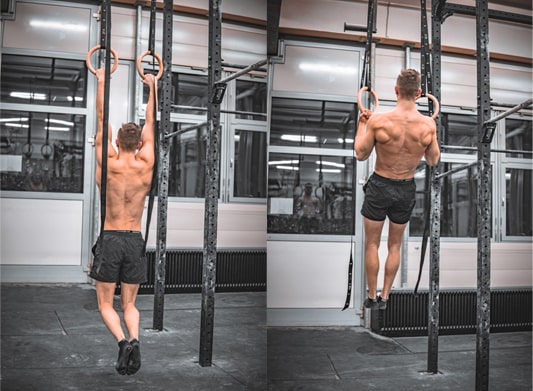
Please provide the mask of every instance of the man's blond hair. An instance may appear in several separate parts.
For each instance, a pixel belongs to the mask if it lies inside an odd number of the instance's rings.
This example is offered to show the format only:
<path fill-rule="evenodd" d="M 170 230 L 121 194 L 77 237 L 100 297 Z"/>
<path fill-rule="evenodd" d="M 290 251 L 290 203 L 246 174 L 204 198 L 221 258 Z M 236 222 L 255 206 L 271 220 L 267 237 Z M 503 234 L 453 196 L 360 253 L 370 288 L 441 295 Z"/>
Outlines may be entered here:
<path fill-rule="evenodd" d="M 402 69 L 400 73 L 397 78 L 398 93 L 400 97 L 410 99 L 416 98 L 418 91 L 420 87 L 421 79 L 420 73 L 413 69 Z"/>

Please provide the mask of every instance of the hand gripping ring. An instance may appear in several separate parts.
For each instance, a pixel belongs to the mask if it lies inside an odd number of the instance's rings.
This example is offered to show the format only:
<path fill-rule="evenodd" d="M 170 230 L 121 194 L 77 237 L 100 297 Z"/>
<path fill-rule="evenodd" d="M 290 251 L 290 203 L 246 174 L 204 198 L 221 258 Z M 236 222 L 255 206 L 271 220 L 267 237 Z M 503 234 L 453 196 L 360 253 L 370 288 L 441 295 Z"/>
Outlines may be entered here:
<path fill-rule="evenodd" d="M 145 56 L 150 54 L 150 51 L 145 51 L 138 57 L 137 62 L 137 68 L 138 72 L 142 79 L 143 77 L 144 79 L 144 75 L 142 67 L 142 60 Z M 163 65 L 161 57 L 156 53 L 155 52 L 151 55 L 158 61 L 159 67 L 159 71 L 155 78 L 157 81 L 161 78 L 163 71 Z"/>
<path fill-rule="evenodd" d="M 86 57 L 86 65 L 89 71 L 94 74 L 96 73 L 95 69 L 92 67 L 90 59 L 92 55 L 95 51 L 100 49 L 102 47 L 99 45 L 97 45 L 92 48 L 89 51 Z M 118 66 L 118 61 L 119 59 L 117 54 L 115 50 L 111 48 L 110 47 L 110 51 L 113 57 L 113 65 L 110 72 L 111 74 L 115 71 Z"/>
<path fill-rule="evenodd" d="M 426 97 L 433 102 L 434 107 L 433 108 L 434 112 L 431 118 L 435 120 L 439 113 L 440 107 L 439 103 L 435 97 L 432 94 L 426 93 L 425 96 Z"/>
<path fill-rule="evenodd" d="M 368 90 L 370 94 L 371 94 L 374 101 L 374 112 L 378 111 L 379 106 L 379 102 L 378 98 L 376 94 L 373 90 L 369 90 L 367 86 L 365 86 L 360 89 L 358 93 L 357 100 L 358 106 L 360 111 L 362 112 L 367 109 L 363 107 L 362 102 L 362 95 L 364 91 Z"/>

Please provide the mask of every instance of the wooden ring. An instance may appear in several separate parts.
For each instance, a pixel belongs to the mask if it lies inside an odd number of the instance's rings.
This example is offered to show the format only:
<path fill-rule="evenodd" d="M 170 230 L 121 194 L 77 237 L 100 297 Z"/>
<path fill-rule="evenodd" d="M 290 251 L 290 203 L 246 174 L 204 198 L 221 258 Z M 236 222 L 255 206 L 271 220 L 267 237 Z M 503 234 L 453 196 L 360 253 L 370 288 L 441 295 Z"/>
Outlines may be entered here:
<path fill-rule="evenodd" d="M 142 60 L 145 56 L 150 54 L 150 51 L 146 51 L 141 54 L 137 60 L 137 68 L 138 72 L 142 79 L 146 75 L 144 75 L 141 62 L 142 62 Z M 159 71 L 155 78 L 156 80 L 160 79 L 163 73 L 163 65 L 161 57 L 156 53 L 155 52 L 151 55 L 158 61 L 159 67 Z"/>
<path fill-rule="evenodd" d="M 378 111 L 379 105 L 379 101 L 377 96 L 374 90 L 369 90 L 367 86 L 364 86 L 359 90 L 357 98 L 357 103 L 360 111 L 362 112 L 367 109 L 363 107 L 362 102 L 362 95 L 364 91 L 368 90 L 369 92 L 372 96 L 374 100 L 374 112 Z"/>
<path fill-rule="evenodd" d="M 89 51 L 86 57 L 86 65 L 89 71 L 94 74 L 96 73 L 96 70 L 92 67 L 90 59 L 92 55 L 95 51 L 100 49 L 102 47 L 99 45 L 97 45 L 92 48 Z M 118 56 L 115 50 L 111 48 L 110 47 L 110 51 L 113 57 L 113 65 L 110 72 L 111 74 L 117 69 L 118 65 Z"/>
<path fill-rule="evenodd" d="M 433 102 L 434 108 L 433 106 L 434 111 L 433 115 L 430 117 L 435 120 L 439 113 L 440 107 L 439 103 L 435 97 L 431 94 L 427 93 L 424 95 Z"/>

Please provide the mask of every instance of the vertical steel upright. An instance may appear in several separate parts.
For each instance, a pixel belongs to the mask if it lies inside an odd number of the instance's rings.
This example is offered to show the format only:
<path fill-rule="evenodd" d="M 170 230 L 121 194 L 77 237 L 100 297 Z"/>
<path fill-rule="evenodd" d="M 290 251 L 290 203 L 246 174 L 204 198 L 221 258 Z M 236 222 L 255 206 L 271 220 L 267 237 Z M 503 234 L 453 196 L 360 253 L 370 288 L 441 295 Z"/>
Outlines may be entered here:
<path fill-rule="evenodd" d="M 478 113 L 478 205 L 477 209 L 478 247 L 477 270 L 477 321 L 476 346 L 476 391 L 488 390 L 489 374 L 489 345 L 490 323 L 490 273 L 492 202 L 492 178 L 490 142 L 491 138 L 485 136 L 486 128 L 483 123 L 490 118 L 490 63 L 488 47 L 489 37 L 489 21 L 488 0 L 476 0 L 477 65 Z"/>
<path fill-rule="evenodd" d="M 153 328 L 160 331 L 163 330 L 164 300 L 165 284 L 166 254 L 167 222 L 169 171 L 169 158 L 170 140 L 165 136 L 173 130 L 170 118 L 172 99 L 172 34 L 173 0 L 164 0 L 163 23 L 163 51 L 162 56 L 164 69 L 161 80 L 161 108 L 159 142 L 159 153 L 158 172 L 159 176 L 158 199 L 158 210 L 157 241 L 155 257 L 154 305 Z"/>
<path fill-rule="evenodd" d="M 216 98 L 216 84 L 221 78 L 222 65 L 221 50 L 221 0 L 210 0 L 209 8 L 208 91 L 209 98 L 207 116 L 208 126 L 206 155 L 205 200 L 204 235 L 201 320 L 199 362 L 201 366 L 211 366 L 212 360 L 215 296 L 217 247 L 217 230 L 219 183 L 220 105 Z"/>
<path fill-rule="evenodd" d="M 439 336 L 440 308 L 439 291 L 440 293 L 440 237 L 441 223 L 440 219 L 441 199 L 441 187 L 440 180 L 436 178 L 436 173 L 439 168 L 439 164 L 437 167 L 429 169 L 431 187 L 429 199 L 431 203 L 430 214 L 430 250 L 428 312 L 428 351 L 427 372 L 432 373 L 438 373 L 438 340 Z M 440 18 L 435 14 L 436 4 L 432 4 L 432 60 L 431 85 L 432 89 L 431 93 L 440 101 L 441 96 L 441 27 Z M 440 121 L 440 115 L 436 118 L 437 124 L 437 141 L 441 132 Z M 423 14 L 423 21 L 425 16 L 425 5 L 422 10 Z M 427 20 L 423 25 L 427 26 Z"/>

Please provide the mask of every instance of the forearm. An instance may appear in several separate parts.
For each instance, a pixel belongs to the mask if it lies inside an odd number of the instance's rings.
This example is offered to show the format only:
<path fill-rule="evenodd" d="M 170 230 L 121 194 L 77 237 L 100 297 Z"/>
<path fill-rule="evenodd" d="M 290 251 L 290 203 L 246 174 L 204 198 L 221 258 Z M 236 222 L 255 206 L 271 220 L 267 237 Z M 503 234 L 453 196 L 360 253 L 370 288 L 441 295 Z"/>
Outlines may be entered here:
<path fill-rule="evenodd" d="M 356 134 L 354 141 L 354 150 L 356 154 L 356 160 L 366 160 L 370 155 L 372 148 L 368 146 L 366 140 L 367 134 L 366 123 L 359 122 Z"/>

